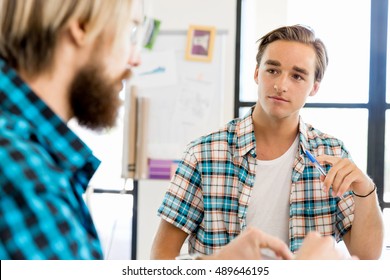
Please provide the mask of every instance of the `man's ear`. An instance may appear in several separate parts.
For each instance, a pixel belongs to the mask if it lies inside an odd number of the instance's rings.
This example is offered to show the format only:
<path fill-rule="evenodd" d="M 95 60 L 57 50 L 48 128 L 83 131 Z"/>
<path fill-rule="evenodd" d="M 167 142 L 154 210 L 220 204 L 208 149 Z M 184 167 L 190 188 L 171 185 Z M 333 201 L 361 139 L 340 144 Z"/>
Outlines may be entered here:
<path fill-rule="evenodd" d="M 316 81 L 313 86 L 312 90 L 309 95 L 310 96 L 315 96 L 318 91 L 320 87 L 320 82 Z"/>
<path fill-rule="evenodd" d="M 85 45 L 87 36 L 86 37 L 86 32 L 84 27 L 80 22 L 76 20 L 72 20 L 69 24 L 68 26 L 69 30 L 69 33 L 73 42 L 78 46 L 82 46 Z"/>
<path fill-rule="evenodd" d="M 258 78 L 259 66 L 257 65 L 255 69 L 254 75 L 254 79 L 255 81 L 257 85 L 258 83 Z"/>

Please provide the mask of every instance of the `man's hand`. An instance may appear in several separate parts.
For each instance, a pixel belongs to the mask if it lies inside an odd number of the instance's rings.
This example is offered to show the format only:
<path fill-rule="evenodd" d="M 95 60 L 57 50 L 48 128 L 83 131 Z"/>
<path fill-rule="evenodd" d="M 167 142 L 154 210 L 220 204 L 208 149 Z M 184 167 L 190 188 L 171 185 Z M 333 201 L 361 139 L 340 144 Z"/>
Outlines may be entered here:
<path fill-rule="evenodd" d="M 303 260 L 330 260 L 351 259 L 350 257 L 345 255 L 340 249 L 335 248 L 335 241 L 333 237 L 329 236 L 323 237 L 317 232 L 310 232 L 305 238 L 301 248 L 297 252 L 295 258 L 284 242 L 277 238 L 269 235 L 256 228 L 249 227 L 235 239 L 215 254 L 207 256 L 203 256 L 199 259 L 210 260 L 253 260 L 264 259 L 264 257 L 261 253 L 261 249 L 268 249 L 274 252 L 279 259 L 292 260 L 290 259 Z M 357 259 L 356 257 L 352 257 L 352 259 Z"/>
<path fill-rule="evenodd" d="M 332 185 L 332 195 L 340 197 L 346 192 L 350 190 L 359 195 L 365 195 L 371 192 L 375 187 L 373 181 L 365 174 L 350 160 L 346 158 L 342 158 L 326 155 L 321 155 L 316 158 L 318 162 L 322 164 L 326 163 L 332 165 L 332 166 L 325 178 L 322 177 L 324 185 L 324 192 L 329 192 L 329 189 Z"/>
<path fill-rule="evenodd" d="M 269 249 L 274 252 L 276 256 L 282 259 L 292 259 L 293 255 L 286 244 L 281 240 L 275 237 L 269 235 L 258 229 L 249 226 L 246 230 L 231 242 L 216 253 L 210 256 L 204 257 L 204 259 L 227 260 L 229 259 L 234 260 L 249 260 L 262 259 L 266 258 L 261 254 L 261 249 Z"/>
<path fill-rule="evenodd" d="M 330 260 L 351 259 L 345 255 L 340 249 L 335 248 L 335 241 L 333 237 L 329 236 L 322 237 L 318 232 L 310 232 L 305 238 L 301 248 L 297 251 L 295 259 L 300 260 Z M 354 256 L 353 259 L 357 259 Z"/>

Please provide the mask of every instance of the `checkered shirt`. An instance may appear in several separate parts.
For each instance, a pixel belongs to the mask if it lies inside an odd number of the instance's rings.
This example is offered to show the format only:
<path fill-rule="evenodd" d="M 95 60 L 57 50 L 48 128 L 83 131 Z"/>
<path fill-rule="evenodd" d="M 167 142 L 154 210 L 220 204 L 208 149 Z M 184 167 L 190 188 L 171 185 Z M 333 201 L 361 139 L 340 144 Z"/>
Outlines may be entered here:
<path fill-rule="evenodd" d="M 200 138 L 189 144 L 171 182 L 170 186 L 158 211 L 158 215 L 163 219 L 189 234 L 189 253 L 211 254 L 217 249 L 227 244 L 246 228 L 246 215 L 253 185 L 255 181 L 256 159 L 256 144 L 252 119 L 253 108 L 243 119 L 236 119 L 227 124 L 223 129 Z M 289 187 L 290 195 L 289 233 L 290 249 L 294 252 L 301 246 L 303 239 L 308 232 L 315 230 L 324 235 L 333 235 L 338 242 L 351 227 L 354 215 L 354 201 L 350 192 L 344 194 L 342 198 L 335 198 L 321 191 L 320 173 L 315 169 L 304 153 L 302 147 L 311 152 L 315 157 L 324 154 L 340 157 L 350 157 L 341 141 L 317 130 L 300 119 L 299 126 L 299 145 L 294 162 L 291 183 Z M 330 169 L 330 165 L 325 165 L 326 172 Z"/>
<path fill-rule="evenodd" d="M 43 101 L 18 77 L 17 73 L 6 64 L 4 60 L 0 59 L 0 259 L 103 259 L 100 242 L 89 212 L 82 197 L 90 179 L 100 163 L 93 155 L 91 151 Z"/>

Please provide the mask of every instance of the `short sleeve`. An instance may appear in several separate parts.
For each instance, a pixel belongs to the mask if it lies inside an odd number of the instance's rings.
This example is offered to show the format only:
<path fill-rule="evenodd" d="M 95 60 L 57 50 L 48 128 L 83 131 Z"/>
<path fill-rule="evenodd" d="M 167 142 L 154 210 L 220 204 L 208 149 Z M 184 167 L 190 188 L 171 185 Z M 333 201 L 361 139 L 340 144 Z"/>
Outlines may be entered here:
<path fill-rule="evenodd" d="M 189 234 L 190 234 L 196 230 L 203 219 L 204 211 L 202 188 L 202 181 L 198 166 L 198 163 L 190 146 L 185 152 L 182 160 L 179 164 L 177 169 L 163 200 L 162 204 L 158 210 L 158 215 L 163 219 Z"/>
<path fill-rule="evenodd" d="M 352 226 L 353 221 L 354 217 L 354 211 L 355 207 L 354 200 L 352 194 L 353 193 L 348 192 L 340 199 L 337 205 L 337 209 L 335 229 L 335 238 L 337 242 L 341 241 L 343 238 L 344 234 L 348 232 Z"/>

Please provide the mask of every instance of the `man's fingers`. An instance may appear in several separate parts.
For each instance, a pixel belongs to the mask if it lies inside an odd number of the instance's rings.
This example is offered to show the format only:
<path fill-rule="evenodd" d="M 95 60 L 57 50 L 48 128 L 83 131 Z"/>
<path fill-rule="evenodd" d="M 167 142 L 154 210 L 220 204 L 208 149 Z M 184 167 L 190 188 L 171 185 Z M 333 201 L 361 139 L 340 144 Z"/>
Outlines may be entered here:
<path fill-rule="evenodd" d="M 316 159 L 320 164 L 322 164 L 326 163 L 332 165 L 332 166 L 337 163 L 340 159 L 340 158 L 332 156 L 326 155 L 325 154 L 323 155 L 317 156 Z"/>
<path fill-rule="evenodd" d="M 281 240 L 280 239 L 262 232 L 261 233 L 261 239 L 260 245 L 259 243 L 260 248 L 267 248 L 272 250 L 275 254 L 283 259 L 289 260 L 293 258 L 293 255 L 286 244 Z"/>
<path fill-rule="evenodd" d="M 326 155 L 322 155 L 316 158 L 319 162 L 331 164 L 332 166 L 327 175 L 323 180 L 323 188 L 324 192 L 328 193 L 331 186 L 332 188 L 332 196 L 341 196 L 349 188 L 349 184 L 347 187 L 346 185 L 351 177 L 350 174 L 354 172 L 355 167 L 349 159 L 344 158 L 340 158 Z"/>

